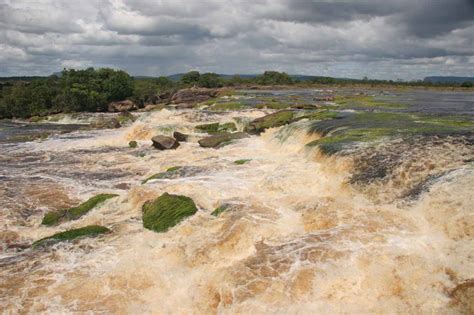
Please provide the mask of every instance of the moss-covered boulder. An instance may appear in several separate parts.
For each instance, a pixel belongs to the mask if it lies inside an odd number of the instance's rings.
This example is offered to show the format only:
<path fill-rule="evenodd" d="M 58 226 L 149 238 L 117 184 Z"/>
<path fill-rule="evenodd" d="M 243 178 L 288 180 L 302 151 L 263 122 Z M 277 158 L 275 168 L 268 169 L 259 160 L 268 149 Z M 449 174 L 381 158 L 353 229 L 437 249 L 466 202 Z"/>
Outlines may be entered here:
<path fill-rule="evenodd" d="M 197 212 L 197 208 L 194 202 L 191 198 L 185 196 L 168 194 L 169 193 L 165 193 L 153 201 L 149 201 L 144 204 L 142 208 L 143 216 L 143 226 L 146 228 L 156 232 L 165 232 L 179 223 L 186 218 L 193 215 Z"/>
<path fill-rule="evenodd" d="M 128 144 L 130 148 L 136 148 L 138 145 L 137 141 L 132 140 L 132 142 L 131 140 Z"/>
<path fill-rule="evenodd" d="M 31 246 L 34 248 L 42 246 L 46 246 L 65 241 L 69 241 L 80 238 L 87 237 L 94 237 L 103 234 L 111 232 L 108 228 L 102 226 L 96 225 L 91 225 L 75 229 L 69 230 L 62 232 L 57 233 L 34 242 Z"/>
<path fill-rule="evenodd" d="M 229 143 L 233 140 L 241 139 L 249 136 L 246 133 L 242 132 L 237 132 L 235 133 L 223 133 L 204 138 L 198 141 L 198 142 L 201 147 L 210 148 L 216 148 L 221 147 Z"/>
<path fill-rule="evenodd" d="M 225 132 L 229 132 L 237 130 L 235 123 L 231 122 L 230 122 L 222 124 L 218 123 L 216 123 L 204 124 L 195 126 L 195 129 L 199 132 L 205 132 L 209 134 L 215 134 Z"/>
<path fill-rule="evenodd" d="M 108 199 L 119 196 L 115 194 L 99 194 L 89 199 L 83 203 L 78 206 L 67 209 L 63 209 L 58 211 L 52 211 L 45 214 L 42 221 L 42 225 L 52 226 L 60 223 L 65 221 L 74 220 L 78 219 L 87 213 L 95 207 Z"/>
<path fill-rule="evenodd" d="M 258 134 L 264 131 L 265 129 L 282 126 L 290 123 L 294 121 L 295 117 L 295 112 L 290 110 L 283 110 L 256 119 L 251 122 L 245 129 L 246 132 L 254 134 Z"/>

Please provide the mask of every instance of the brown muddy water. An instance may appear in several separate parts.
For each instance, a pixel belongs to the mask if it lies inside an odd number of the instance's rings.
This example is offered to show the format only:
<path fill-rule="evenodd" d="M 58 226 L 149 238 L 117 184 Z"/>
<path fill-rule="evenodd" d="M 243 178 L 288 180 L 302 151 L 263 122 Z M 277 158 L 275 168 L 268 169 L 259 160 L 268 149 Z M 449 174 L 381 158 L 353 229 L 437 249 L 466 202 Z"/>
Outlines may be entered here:
<path fill-rule="evenodd" d="M 474 197 L 474 154 L 472 133 L 395 137 L 364 144 L 343 154 L 326 155 L 306 144 L 319 138 L 318 134 L 309 132 L 311 121 L 303 120 L 237 141 L 218 149 L 201 148 L 196 141 L 205 135 L 197 133 L 193 126 L 207 122 L 236 122 L 240 130 L 250 121 L 275 110 L 246 109 L 216 113 L 202 110 L 167 110 L 138 114 L 138 119 L 127 127 L 113 130 L 75 131 L 29 142 L 5 142 L 0 144 L 0 309 L 3 314 L 53 313 L 146 314 L 407 314 L 472 314 L 474 295 Z M 141 205 L 165 192 L 189 196 L 200 209 L 197 213 L 165 233 L 157 233 L 144 229 L 141 219 Z M 47 211 L 73 206 L 98 193 L 117 193 L 119 197 L 110 199 L 81 218 L 53 227 L 41 226 L 41 219 Z M 110 234 L 37 249 L 30 248 L 31 242 L 58 232 L 91 224 L 103 225 L 113 230 Z M 159 151 L 152 148 L 150 138 L 158 134 L 170 135 L 174 130 L 191 134 L 191 139 L 175 150 Z M 174 166 L 189 167 L 180 176 L 154 180 L 142 184 L 143 179 Z M 209 214 L 221 204 L 232 205 L 217 218 Z M 6 134 L 12 123 L 5 122 L 0 132 Z M 138 148 L 127 147 L 130 140 L 138 141 Z M 234 161 L 249 158 L 247 163 L 238 166 Z"/>

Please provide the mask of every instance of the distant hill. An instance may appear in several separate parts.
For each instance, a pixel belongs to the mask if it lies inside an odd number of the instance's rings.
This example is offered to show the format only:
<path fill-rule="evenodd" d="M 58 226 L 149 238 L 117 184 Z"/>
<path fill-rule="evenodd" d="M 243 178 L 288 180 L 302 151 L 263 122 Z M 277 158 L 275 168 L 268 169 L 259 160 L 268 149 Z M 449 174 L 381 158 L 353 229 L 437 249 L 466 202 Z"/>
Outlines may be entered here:
<path fill-rule="evenodd" d="M 456 83 L 460 84 L 466 82 L 470 82 L 474 83 L 474 77 L 467 77 L 447 76 L 431 76 L 429 77 L 425 77 L 423 81 L 425 82 L 438 83 Z"/>

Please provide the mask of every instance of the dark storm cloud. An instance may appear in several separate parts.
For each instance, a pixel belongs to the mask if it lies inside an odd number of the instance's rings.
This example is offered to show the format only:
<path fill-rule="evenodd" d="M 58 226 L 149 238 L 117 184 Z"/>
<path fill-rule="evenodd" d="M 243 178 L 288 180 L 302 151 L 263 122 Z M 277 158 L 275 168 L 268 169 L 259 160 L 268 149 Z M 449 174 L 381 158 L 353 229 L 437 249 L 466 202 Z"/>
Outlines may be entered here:
<path fill-rule="evenodd" d="M 474 71 L 474 0 L 357 0 L 319 0 L 198 0 L 93 0 L 79 1 L 55 0 L 0 0 L 0 75 L 48 74 L 64 67 L 104 66 L 122 68 L 134 74 L 153 75 L 169 74 L 193 69 L 226 73 L 257 73 L 267 69 L 281 70 L 294 73 L 360 77 L 364 76 L 384 78 L 418 78 L 429 74 L 472 75 Z"/>

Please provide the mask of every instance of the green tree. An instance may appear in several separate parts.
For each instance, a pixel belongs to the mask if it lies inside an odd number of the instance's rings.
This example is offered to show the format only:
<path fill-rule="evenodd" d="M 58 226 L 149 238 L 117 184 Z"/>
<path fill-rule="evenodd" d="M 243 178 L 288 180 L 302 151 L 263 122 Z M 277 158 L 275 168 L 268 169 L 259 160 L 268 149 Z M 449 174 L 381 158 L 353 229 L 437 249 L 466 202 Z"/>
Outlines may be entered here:
<path fill-rule="evenodd" d="M 187 85 L 197 85 L 199 84 L 200 74 L 198 71 L 191 71 L 182 75 L 181 80 L 180 80 L 182 84 Z"/>
<path fill-rule="evenodd" d="M 214 73 L 205 73 L 201 75 L 200 76 L 198 84 L 200 87 L 211 88 L 215 88 L 220 87 L 223 85 L 220 78 L 218 74 Z"/>

